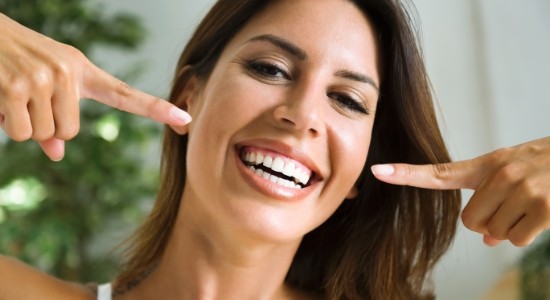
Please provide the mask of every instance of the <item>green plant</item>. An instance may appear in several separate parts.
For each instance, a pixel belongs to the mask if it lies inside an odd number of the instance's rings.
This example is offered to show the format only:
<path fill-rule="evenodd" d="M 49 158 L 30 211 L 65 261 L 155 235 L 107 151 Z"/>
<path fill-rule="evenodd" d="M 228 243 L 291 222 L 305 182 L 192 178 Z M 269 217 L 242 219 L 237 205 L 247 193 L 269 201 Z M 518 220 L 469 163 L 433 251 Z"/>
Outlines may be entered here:
<path fill-rule="evenodd" d="M 521 299 L 528 300 L 539 300 L 550 299 L 550 235 L 548 233 L 538 238 L 541 240 L 527 251 L 522 258 L 520 262 L 521 276 L 521 280 L 520 284 L 521 288 Z"/>
<path fill-rule="evenodd" d="M 88 101 L 81 101 L 81 131 L 75 139 L 67 143 L 65 159 L 58 163 L 50 162 L 35 142 L 15 143 L 0 134 L 0 253 L 17 257 L 50 273 L 65 279 L 79 281 L 103 281 L 111 279 L 116 269 L 116 258 L 104 249 L 97 249 L 100 242 L 112 235 L 113 227 L 133 226 L 144 214 L 144 201 L 152 198 L 157 180 L 157 173 L 146 168 L 142 157 L 137 154 L 146 149 L 150 138 L 158 136 L 159 126 L 140 118 Z M 144 39 L 145 31 L 139 20 L 134 16 L 122 13 L 107 15 L 102 7 L 85 0 L 1 0 L 0 11 L 20 23 L 57 40 L 74 46 L 87 55 L 97 45 L 119 48 L 128 51 L 136 49 Z"/>

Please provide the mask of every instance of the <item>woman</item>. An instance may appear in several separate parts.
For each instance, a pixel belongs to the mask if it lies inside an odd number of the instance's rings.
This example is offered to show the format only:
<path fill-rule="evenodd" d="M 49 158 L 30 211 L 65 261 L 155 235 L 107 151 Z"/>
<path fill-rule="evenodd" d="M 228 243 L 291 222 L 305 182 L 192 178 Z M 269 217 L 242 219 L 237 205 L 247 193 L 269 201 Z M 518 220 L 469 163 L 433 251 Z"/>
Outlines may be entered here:
<path fill-rule="evenodd" d="M 434 116 L 427 77 L 406 13 L 396 1 L 345 1 L 341 0 L 245 1 L 219 1 L 202 22 L 180 58 L 170 102 L 190 113 L 194 121 L 186 128 L 187 116 L 172 106 L 132 90 L 89 64 L 77 53 L 51 41 L 51 61 L 59 62 L 70 53 L 69 67 L 60 69 L 69 93 L 60 95 L 53 89 L 36 96 L 18 85 L 2 89 L 13 92 L 0 101 L 1 120 L 8 135 L 20 141 L 30 137 L 40 142 L 47 154 L 56 160 L 63 156 L 62 142 L 77 132 L 76 97 L 100 98 L 104 103 L 170 124 L 164 139 L 161 188 L 152 214 L 130 243 L 128 265 L 113 284 L 116 299 L 318 299 L 418 299 L 434 297 L 426 284 L 433 267 L 452 241 L 460 207 L 459 193 L 383 184 L 373 178 L 369 165 L 396 161 L 419 164 L 437 164 L 450 162 Z M 488 158 L 446 166 L 441 170 L 458 171 L 458 176 L 423 175 L 413 183 L 404 170 L 420 170 L 418 174 L 429 174 L 430 166 L 380 165 L 373 170 L 378 178 L 398 184 L 430 185 L 435 188 L 475 187 L 501 170 L 506 157 L 511 160 L 521 147 Z M 84 288 L 63 283 L 35 272 L 13 261 L 2 259 L 0 270 L 0 296 L 17 299 L 42 297 L 94 299 Z M 493 171 L 461 176 L 481 161 Z M 3 19 L 1 25 L 11 26 L 12 36 L 34 35 Z M 33 286 L 22 291 L 13 284 L 22 275 Z M 478 231 L 496 237 L 481 223 L 475 222 Z M 543 228 L 543 220 L 528 228 Z"/>

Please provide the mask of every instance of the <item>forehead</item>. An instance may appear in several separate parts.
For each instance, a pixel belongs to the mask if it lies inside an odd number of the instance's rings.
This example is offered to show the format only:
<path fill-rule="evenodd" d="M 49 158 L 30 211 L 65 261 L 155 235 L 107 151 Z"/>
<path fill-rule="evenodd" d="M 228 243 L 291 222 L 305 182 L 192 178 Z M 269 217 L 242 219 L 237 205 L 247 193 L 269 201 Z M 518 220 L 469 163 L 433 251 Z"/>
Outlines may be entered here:
<path fill-rule="evenodd" d="M 256 36 L 264 34 L 276 35 L 287 39 L 306 51 L 310 58 L 316 60 L 333 60 L 338 63 L 350 64 L 365 69 L 375 77 L 373 73 L 378 73 L 378 53 L 376 39 L 376 33 L 364 13 L 349 0 L 274 0 L 264 9 L 251 19 L 229 44 L 228 48 L 242 45 Z"/>

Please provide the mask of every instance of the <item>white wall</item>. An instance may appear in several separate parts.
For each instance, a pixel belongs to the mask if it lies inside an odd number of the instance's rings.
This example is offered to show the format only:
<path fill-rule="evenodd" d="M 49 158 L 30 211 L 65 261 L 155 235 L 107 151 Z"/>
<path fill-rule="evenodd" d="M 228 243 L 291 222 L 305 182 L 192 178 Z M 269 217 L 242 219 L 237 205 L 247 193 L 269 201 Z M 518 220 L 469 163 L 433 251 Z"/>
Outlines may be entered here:
<path fill-rule="evenodd" d="M 423 26 L 425 51 L 428 68 L 441 105 L 446 124 L 447 140 L 455 159 L 465 159 L 479 155 L 497 147 L 510 146 L 529 140 L 550 135 L 550 121 L 548 117 L 550 110 L 550 58 L 550 2 L 543 0 L 522 1 L 518 0 L 444 0 L 415 0 Z M 478 299 L 493 282 L 514 264 L 522 251 L 508 244 L 493 248 L 484 247 L 480 237 L 461 226 L 454 246 L 440 265 L 436 273 L 436 288 L 441 299 Z M 471 192 L 464 192 L 465 200 L 470 196 Z"/>
<path fill-rule="evenodd" d="M 98 49 L 93 55 L 94 62 L 98 63 L 104 68 L 114 73 L 136 63 L 144 63 L 147 71 L 137 82 L 133 82 L 136 87 L 160 97 L 167 96 L 177 60 L 186 42 L 204 15 L 214 1 L 210 0 L 193 1 L 175 0 L 148 1 L 144 0 L 95 0 L 103 4 L 108 11 L 126 11 L 140 16 L 148 32 L 148 36 L 146 42 L 135 55 L 121 54 L 120 52 L 103 49 Z"/>
<path fill-rule="evenodd" d="M 550 72 L 550 2 L 546 0 L 413 0 L 418 9 L 424 35 L 424 46 L 428 68 L 443 114 L 445 135 L 455 160 L 471 158 L 502 146 L 508 146 L 539 137 L 550 135 Z M 113 10 L 123 9 L 134 12 L 142 16 L 150 32 L 148 43 L 137 56 L 128 57 L 105 51 L 98 52 L 95 59 L 109 70 L 119 70 L 121 66 L 144 60 L 149 64 L 148 73 L 137 83 L 137 87 L 160 96 L 166 95 L 175 63 L 185 41 L 212 1 L 184 1 L 180 0 L 148 1 L 126 0 L 113 1 L 101 0 Z M 478 299 L 491 284 L 506 270 L 513 265 L 520 251 L 508 245 L 491 248 L 483 246 L 480 236 L 460 227 L 455 244 L 436 271 L 436 286 L 438 298 L 447 300 Z M 465 192 L 465 199 L 469 198 L 470 192 Z"/>

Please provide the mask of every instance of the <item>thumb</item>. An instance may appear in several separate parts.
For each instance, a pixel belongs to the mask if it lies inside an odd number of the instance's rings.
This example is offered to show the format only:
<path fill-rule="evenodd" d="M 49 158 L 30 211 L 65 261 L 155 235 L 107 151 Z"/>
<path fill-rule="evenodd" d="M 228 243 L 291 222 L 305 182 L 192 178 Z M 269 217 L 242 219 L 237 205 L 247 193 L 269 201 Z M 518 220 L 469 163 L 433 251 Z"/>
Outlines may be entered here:
<path fill-rule="evenodd" d="M 43 141 L 39 142 L 39 144 L 43 151 L 51 160 L 55 161 L 59 161 L 64 157 L 65 143 L 63 140 L 58 139 L 54 138 L 50 138 L 50 139 Z"/>
<path fill-rule="evenodd" d="M 391 184 L 412 186 L 421 188 L 434 189 L 460 189 L 464 188 L 471 189 L 476 189 L 481 183 L 484 177 L 483 159 L 482 157 L 474 159 L 450 163 L 422 165 L 398 164 L 393 164 L 375 165 L 370 168 L 377 179 Z"/>

